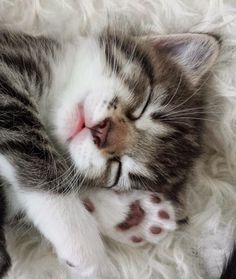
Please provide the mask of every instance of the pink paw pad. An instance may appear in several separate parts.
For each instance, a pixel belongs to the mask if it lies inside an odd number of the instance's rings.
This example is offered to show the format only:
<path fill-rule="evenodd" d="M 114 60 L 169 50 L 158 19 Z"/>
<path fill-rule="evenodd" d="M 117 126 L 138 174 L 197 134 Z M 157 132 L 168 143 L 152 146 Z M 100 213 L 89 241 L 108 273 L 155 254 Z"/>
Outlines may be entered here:
<path fill-rule="evenodd" d="M 118 223 L 118 225 L 114 226 L 115 229 L 113 238 L 119 241 L 127 244 L 133 246 L 138 246 L 143 245 L 146 243 L 152 243 L 156 244 L 162 239 L 170 232 L 175 230 L 177 226 L 175 219 L 175 212 L 173 207 L 170 201 L 165 200 L 165 198 L 159 194 L 151 193 L 147 191 L 142 191 L 136 190 L 129 193 L 121 194 L 120 199 L 124 199 L 126 202 L 125 206 L 128 208 L 127 216 L 123 222 Z"/>
<path fill-rule="evenodd" d="M 124 222 L 121 223 L 117 225 L 117 228 L 122 231 L 125 231 L 130 229 L 131 228 L 140 224 L 144 218 L 145 213 L 141 206 L 140 207 L 140 203 L 137 199 L 135 202 L 130 205 L 130 210 L 127 217 Z"/>
<path fill-rule="evenodd" d="M 162 210 L 158 212 L 158 216 L 162 219 L 170 219 L 170 217 L 168 213 L 166 211 Z"/>
<path fill-rule="evenodd" d="M 135 243 L 140 243 L 144 240 L 142 239 L 144 238 L 136 236 L 132 236 L 131 239 L 132 242 Z"/>
<path fill-rule="evenodd" d="M 156 226 L 152 226 L 150 229 L 150 232 L 155 235 L 159 234 L 163 231 L 162 230 L 161 228 Z"/>

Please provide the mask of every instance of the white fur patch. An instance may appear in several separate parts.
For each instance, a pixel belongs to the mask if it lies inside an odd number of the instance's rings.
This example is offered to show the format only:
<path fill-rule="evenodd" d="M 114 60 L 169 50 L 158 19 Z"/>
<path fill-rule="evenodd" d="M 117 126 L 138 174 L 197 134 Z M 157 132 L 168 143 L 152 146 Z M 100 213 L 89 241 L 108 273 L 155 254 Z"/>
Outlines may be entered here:
<path fill-rule="evenodd" d="M 84 278 L 100 276 L 105 270 L 106 272 L 112 268 L 105 252 L 103 244 L 100 237 L 96 222 L 85 209 L 77 195 L 58 195 L 37 191 L 27 190 L 20 186 L 17 180 L 14 168 L 4 155 L 0 155 L 0 174 L 11 184 L 7 190 L 6 193 L 9 204 L 10 213 L 12 213 L 12 217 L 21 210 L 26 214 L 26 216 L 53 246 L 59 259 L 63 261 L 63 264 L 67 263 L 74 266 L 70 271 L 77 276 Z M 105 264 L 106 267 L 102 267 L 101 263 Z"/>

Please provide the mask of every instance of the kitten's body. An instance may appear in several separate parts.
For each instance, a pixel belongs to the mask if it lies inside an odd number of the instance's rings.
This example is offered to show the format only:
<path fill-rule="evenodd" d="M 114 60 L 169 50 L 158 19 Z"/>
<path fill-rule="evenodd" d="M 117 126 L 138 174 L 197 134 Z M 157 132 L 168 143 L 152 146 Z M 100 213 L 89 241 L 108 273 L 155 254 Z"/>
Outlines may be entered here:
<path fill-rule="evenodd" d="M 77 196 L 80 187 L 112 187 L 117 190 L 144 189 L 161 192 L 178 204 L 179 210 L 183 208 L 181 196 L 186 178 L 200 152 L 204 107 L 204 94 L 199 88 L 202 79 L 216 59 L 218 51 L 218 43 L 214 38 L 207 35 L 180 35 L 175 37 L 139 38 L 107 34 L 94 38 L 75 40 L 66 44 L 42 37 L 34 38 L 26 35 L 1 32 L 0 37 L 0 104 L 1 108 L 0 125 L 0 174 L 8 183 L 4 190 L 9 206 L 7 219 L 22 211 L 27 217 L 53 245 L 59 257 L 78 269 L 80 275 L 98 274 L 99 261 L 104 261 L 106 257 L 94 219 L 86 212 Z M 127 205 L 126 197 L 118 203 Z M 138 209 L 142 212 L 142 208 L 138 205 Z"/>

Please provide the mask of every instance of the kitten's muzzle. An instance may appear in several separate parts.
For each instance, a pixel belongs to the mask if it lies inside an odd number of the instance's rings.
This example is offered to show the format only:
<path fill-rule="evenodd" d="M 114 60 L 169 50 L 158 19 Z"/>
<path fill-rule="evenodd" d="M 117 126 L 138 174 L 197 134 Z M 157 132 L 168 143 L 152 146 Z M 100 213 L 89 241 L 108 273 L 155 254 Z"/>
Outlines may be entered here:
<path fill-rule="evenodd" d="M 94 142 L 101 151 L 103 155 L 110 158 L 120 156 L 127 149 L 129 140 L 129 136 L 128 135 L 131 128 L 128 122 L 124 119 L 120 117 L 113 117 L 111 118 L 107 118 L 101 122 L 91 128 L 89 128 L 93 137 Z"/>

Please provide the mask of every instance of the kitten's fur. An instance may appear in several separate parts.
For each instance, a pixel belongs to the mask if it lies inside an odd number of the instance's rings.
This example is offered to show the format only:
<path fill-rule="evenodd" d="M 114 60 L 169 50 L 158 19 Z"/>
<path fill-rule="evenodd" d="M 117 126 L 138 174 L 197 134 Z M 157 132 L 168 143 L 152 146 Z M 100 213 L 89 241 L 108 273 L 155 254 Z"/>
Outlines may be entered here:
<path fill-rule="evenodd" d="M 103 263 L 106 257 L 96 224 L 92 218 L 86 211 L 75 194 L 81 186 L 111 187 L 117 190 L 135 189 L 146 189 L 163 192 L 178 205 L 180 218 L 186 217 L 181 210 L 183 206 L 181 196 L 186 178 L 201 150 L 201 140 L 205 103 L 205 94 L 201 87 L 204 76 L 208 73 L 218 54 L 219 46 L 218 41 L 212 36 L 201 34 L 191 34 L 167 36 L 132 37 L 111 33 L 105 33 L 98 37 L 75 40 L 67 44 L 43 37 L 34 38 L 27 35 L 2 31 L 0 35 L 0 104 L 1 108 L 0 123 L 0 174 L 7 183 L 1 195 L 6 195 L 9 211 L 6 217 L 10 218 L 19 212 L 23 212 L 53 245 L 59 257 L 78 268 L 80 274 L 96 274 L 99 267 L 99 261 Z M 101 136 L 104 130 L 104 120 L 109 127 L 105 139 Z M 2 240 L 0 248 L 4 251 L 4 235 L 1 231 Z"/>

